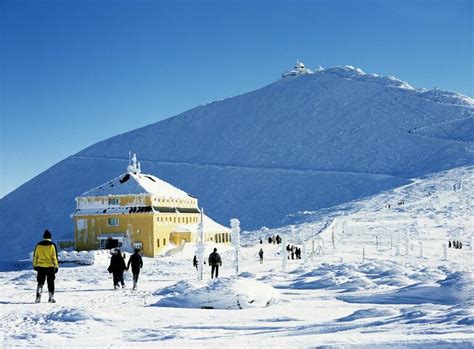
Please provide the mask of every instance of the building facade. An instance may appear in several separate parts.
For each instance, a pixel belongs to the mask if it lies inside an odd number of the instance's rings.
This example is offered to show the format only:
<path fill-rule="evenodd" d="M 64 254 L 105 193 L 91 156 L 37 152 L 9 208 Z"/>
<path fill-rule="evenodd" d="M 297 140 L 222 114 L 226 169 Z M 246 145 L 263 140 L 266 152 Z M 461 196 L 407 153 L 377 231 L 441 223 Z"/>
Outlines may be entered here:
<path fill-rule="evenodd" d="M 185 242 L 198 242 L 199 225 L 202 218 L 205 241 L 211 241 L 219 243 L 230 243 L 230 230 L 201 213 L 198 204 L 198 200 L 185 192 L 154 176 L 142 173 L 134 155 L 127 168 L 127 172 L 87 192 L 76 198 L 76 208 L 71 216 L 74 222 L 76 250 L 108 249 L 118 247 L 130 251 L 134 248 L 140 248 L 145 256 L 154 256 L 170 244 L 179 245 Z"/>

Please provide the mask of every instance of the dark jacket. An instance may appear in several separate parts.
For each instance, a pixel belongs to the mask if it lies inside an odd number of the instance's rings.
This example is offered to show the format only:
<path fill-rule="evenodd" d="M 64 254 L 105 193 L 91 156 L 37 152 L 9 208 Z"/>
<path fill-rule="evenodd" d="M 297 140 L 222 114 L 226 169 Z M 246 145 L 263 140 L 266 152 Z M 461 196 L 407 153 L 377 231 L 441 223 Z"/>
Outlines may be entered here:
<path fill-rule="evenodd" d="M 113 254 L 111 258 L 110 265 L 108 269 L 108 270 L 111 274 L 112 272 L 123 273 L 123 272 L 126 268 L 125 262 L 121 254 L 120 253 L 118 254 Z"/>
<path fill-rule="evenodd" d="M 139 271 L 143 266 L 143 261 L 141 256 L 139 253 L 135 253 L 130 256 L 127 266 L 127 269 L 129 269 L 131 264 L 132 267 L 132 273 L 137 274 Z"/>
<path fill-rule="evenodd" d="M 222 265 L 222 261 L 220 256 L 217 252 L 213 252 L 209 255 L 209 259 L 208 261 L 210 266 L 215 266 L 220 265 L 220 266 Z"/>

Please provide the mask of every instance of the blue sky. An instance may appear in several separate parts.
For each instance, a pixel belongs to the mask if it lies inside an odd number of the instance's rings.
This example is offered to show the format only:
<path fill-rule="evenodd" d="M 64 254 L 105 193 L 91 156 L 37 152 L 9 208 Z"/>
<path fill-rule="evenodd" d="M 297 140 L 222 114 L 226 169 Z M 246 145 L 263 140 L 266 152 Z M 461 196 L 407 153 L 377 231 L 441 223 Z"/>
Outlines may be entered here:
<path fill-rule="evenodd" d="M 473 96 L 473 6 L 470 0 L 421 1 L 417 0 L 355 1 L 183 1 L 98 1 L 86 0 L 42 1 L 0 0 L 0 198 L 61 160 L 98 141 L 160 120 L 207 102 L 248 92 L 273 82 L 299 58 L 310 67 L 351 64 L 368 72 L 395 76 L 417 87 L 436 87 Z"/>

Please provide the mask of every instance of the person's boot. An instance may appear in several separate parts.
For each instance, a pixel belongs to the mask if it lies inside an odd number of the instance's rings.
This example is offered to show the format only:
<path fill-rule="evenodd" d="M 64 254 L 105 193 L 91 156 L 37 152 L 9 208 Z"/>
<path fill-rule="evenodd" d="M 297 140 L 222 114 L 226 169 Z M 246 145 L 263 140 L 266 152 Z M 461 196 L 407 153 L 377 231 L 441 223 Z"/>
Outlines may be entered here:
<path fill-rule="evenodd" d="M 41 302 L 42 286 L 37 286 L 36 296 L 35 303 L 39 303 Z"/>
<path fill-rule="evenodd" d="M 136 290 L 137 288 L 137 282 L 134 281 L 133 284 L 133 290 Z"/>
<path fill-rule="evenodd" d="M 51 292 L 49 292 L 49 297 L 48 302 L 51 303 L 56 303 L 56 301 L 54 299 L 54 294 Z"/>

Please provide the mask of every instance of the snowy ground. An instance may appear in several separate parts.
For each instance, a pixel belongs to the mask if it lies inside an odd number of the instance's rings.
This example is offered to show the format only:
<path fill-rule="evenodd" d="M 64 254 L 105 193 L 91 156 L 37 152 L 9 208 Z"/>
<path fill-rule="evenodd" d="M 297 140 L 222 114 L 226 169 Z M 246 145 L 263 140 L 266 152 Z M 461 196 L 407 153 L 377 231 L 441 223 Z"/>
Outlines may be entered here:
<path fill-rule="evenodd" d="M 196 270 L 191 266 L 195 247 L 189 244 L 178 254 L 154 259 L 145 258 L 138 291 L 131 291 L 131 275 L 127 274 L 127 289 L 112 291 L 112 280 L 107 271 L 107 255 L 103 255 L 91 266 L 64 265 L 57 275 L 57 304 L 47 304 L 45 295 L 42 304 L 34 304 L 35 274 L 31 269 L 0 272 L 0 345 L 7 347 L 106 347 L 295 347 L 408 347 L 425 348 L 429 346 L 474 348 L 474 273 L 472 265 L 474 252 L 470 247 L 473 230 L 472 212 L 473 188 L 472 168 L 463 168 L 435 177 L 417 181 L 410 185 L 333 211 L 323 219 L 294 226 L 292 231 L 287 227 L 272 231 L 265 229 L 243 237 L 241 276 L 237 281 L 233 276 L 232 247 L 217 246 L 224 262 L 219 282 L 209 283 L 210 272 L 206 265 L 204 285 L 196 282 Z M 265 242 L 260 246 L 258 238 L 274 233 L 285 234 L 296 243 L 302 230 L 307 236 L 308 260 L 288 260 L 286 272 L 282 272 L 281 247 Z M 241 292 L 257 299 L 254 307 L 223 309 L 201 309 L 200 305 L 217 293 L 223 306 L 236 304 Z M 463 241 L 463 249 L 449 249 L 446 261 L 442 247 L 449 239 Z M 259 264 L 257 253 L 262 246 L 265 252 L 265 263 Z M 187 296 L 185 308 L 174 306 L 183 294 Z M 312 234 L 326 224 L 326 228 L 315 238 Z M 459 185 L 462 178 L 462 189 L 453 190 L 453 185 Z M 209 245 L 207 253 L 215 246 Z"/>

